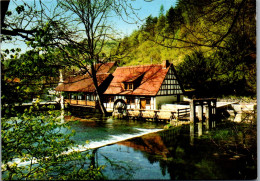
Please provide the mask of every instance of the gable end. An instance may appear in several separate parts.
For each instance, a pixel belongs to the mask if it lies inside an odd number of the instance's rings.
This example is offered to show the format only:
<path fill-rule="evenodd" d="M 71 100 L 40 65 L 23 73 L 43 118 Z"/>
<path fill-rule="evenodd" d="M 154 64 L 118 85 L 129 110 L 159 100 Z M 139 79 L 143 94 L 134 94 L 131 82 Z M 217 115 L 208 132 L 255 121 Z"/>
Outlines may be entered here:
<path fill-rule="evenodd" d="M 168 71 L 160 88 L 157 94 L 158 95 L 181 95 L 183 94 L 183 90 L 182 86 L 179 81 L 177 77 L 176 72 L 173 66 L 172 64 Z"/>

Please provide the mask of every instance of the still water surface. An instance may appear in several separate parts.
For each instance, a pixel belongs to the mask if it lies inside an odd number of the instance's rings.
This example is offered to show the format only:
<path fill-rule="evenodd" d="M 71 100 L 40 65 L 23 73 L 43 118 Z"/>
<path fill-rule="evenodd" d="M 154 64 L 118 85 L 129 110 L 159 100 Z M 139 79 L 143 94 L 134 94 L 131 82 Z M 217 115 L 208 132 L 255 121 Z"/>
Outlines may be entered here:
<path fill-rule="evenodd" d="M 256 150 L 245 151 L 244 149 L 239 147 L 239 142 L 235 146 L 226 147 L 215 142 L 207 136 L 196 137 L 191 141 L 189 129 L 188 125 L 177 128 L 165 130 L 161 131 L 165 124 L 159 123 L 122 120 L 116 120 L 109 118 L 105 118 L 94 116 L 80 121 L 75 124 L 70 122 L 72 129 L 76 130 L 76 134 L 73 138 L 78 145 L 83 145 L 89 148 L 97 148 L 92 151 L 95 156 L 95 166 L 106 165 L 103 174 L 109 179 L 157 179 L 248 179 L 256 179 L 256 174 Z M 87 139 L 90 143 L 86 144 Z"/>

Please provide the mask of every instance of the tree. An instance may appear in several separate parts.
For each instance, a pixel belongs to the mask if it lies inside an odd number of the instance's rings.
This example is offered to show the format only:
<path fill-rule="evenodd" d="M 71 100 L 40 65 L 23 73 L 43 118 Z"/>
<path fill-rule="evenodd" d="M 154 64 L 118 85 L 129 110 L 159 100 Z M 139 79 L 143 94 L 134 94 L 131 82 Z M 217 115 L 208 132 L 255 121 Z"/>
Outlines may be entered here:
<path fill-rule="evenodd" d="M 141 58 L 142 55 L 154 49 L 158 50 L 162 50 L 160 54 L 164 56 L 168 59 L 172 59 L 175 65 L 182 61 L 188 62 L 187 57 L 193 59 L 196 52 L 200 52 L 203 56 L 197 58 L 207 59 L 207 66 L 209 66 L 216 72 L 211 74 L 205 84 L 196 86 L 198 89 L 203 87 L 207 90 L 216 90 L 217 87 L 221 87 L 222 94 L 235 94 L 250 95 L 255 94 L 256 90 L 256 40 L 255 1 L 251 0 L 242 0 L 236 1 L 232 0 L 224 1 L 215 1 L 207 0 L 203 1 L 195 0 L 180 0 L 176 6 L 171 8 L 167 11 L 165 16 L 160 15 L 157 22 L 157 30 L 154 34 L 144 28 L 139 31 L 143 41 L 139 41 L 139 44 L 134 51 L 133 56 L 136 59 Z M 197 64 L 192 64 L 197 67 L 191 67 L 187 66 L 187 69 L 183 69 L 184 73 L 187 70 L 198 72 L 198 76 L 201 76 L 201 71 L 195 71 L 203 69 L 197 59 Z M 191 81 L 194 77 L 188 78 L 184 76 L 184 80 Z M 148 22 L 151 22 L 151 17 L 148 17 Z M 216 95 L 221 91 L 213 93 Z M 150 47 L 147 45 L 150 40 Z"/>
<path fill-rule="evenodd" d="M 159 32 L 163 31 L 164 27 L 165 29 L 166 18 L 164 14 L 164 6 L 162 5 L 161 4 L 160 9 L 159 16 L 156 27 L 157 32 Z"/>
<path fill-rule="evenodd" d="M 180 27 L 183 22 L 181 10 L 180 8 L 174 8 L 172 7 L 167 11 L 166 16 L 166 32 L 168 35 L 173 34 L 177 33 L 176 32 Z"/>
<path fill-rule="evenodd" d="M 208 82 L 212 77 L 214 70 L 214 66 L 211 66 L 210 62 L 211 62 L 209 59 L 205 58 L 202 52 L 195 52 L 191 55 L 186 55 L 184 61 L 180 63 L 177 67 L 177 71 L 179 76 L 180 76 L 180 80 L 182 80 L 185 89 L 195 89 L 197 93 L 195 93 L 199 96 L 202 96 L 210 90 L 207 86 L 208 86 Z"/>
<path fill-rule="evenodd" d="M 162 16 L 164 16 L 164 10 L 165 12 L 164 7 L 163 5 L 160 6 L 159 17 Z"/>
<path fill-rule="evenodd" d="M 2 175 L 4 179 L 15 179 L 19 180 L 24 179 L 30 180 L 63 179 L 99 179 L 104 177 L 100 173 L 100 167 L 94 168 L 87 163 L 90 156 L 89 152 L 73 152 L 69 154 L 62 154 L 66 151 L 71 148 L 74 144 L 70 138 L 71 134 L 65 135 L 61 130 L 68 129 L 67 124 L 61 124 L 58 116 L 60 115 L 59 111 L 51 111 L 52 108 L 42 108 L 50 110 L 47 113 L 38 107 L 32 107 L 27 110 L 19 109 L 17 103 L 21 104 L 27 99 L 33 100 L 28 96 L 32 93 L 39 94 L 46 84 L 44 77 L 56 76 L 61 65 L 66 65 L 64 61 L 60 59 L 56 62 L 52 60 L 58 60 L 57 55 L 58 50 L 54 48 L 59 44 L 69 42 L 66 38 L 68 35 L 72 39 L 73 34 L 72 29 L 69 29 L 69 25 L 66 25 L 67 20 L 62 18 L 58 20 L 57 11 L 52 18 L 49 13 L 43 12 L 43 8 L 37 8 L 34 0 L 31 5 L 30 2 L 24 2 L 16 7 L 15 11 L 1 11 L 5 16 L 5 21 L 1 20 L 5 24 L 0 28 L 4 36 L 2 40 L 6 42 L 16 37 L 20 40 L 25 42 L 34 49 L 20 55 L 20 49 L 7 49 L 1 52 L 1 72 L 2 76 L 1 87 L 1 98 L 2 102 L 1 107 L 1 135 L 3 139 L 2 146 Z M 17 159 L 30 164 L 24 166 L 17 165 Z M 41 1 L 40 2 L 40 7 L 45 7 Z"/>
<path fill-rule="evenodd" d="M 155 33 L 155 26 L 157 22 L 158 18 L 157 20 L 157 17 L 152 17 L 152 15 L 149 15 L 146 19 L 145 23 L 142 28 L 143 31 L 148 32 L 153 36 Z"/>
<path fill-rule="evenodd" d="M 243 95 L 252 95 L 256 94 L 256 58 L 254 53 L 255 44 L 246 36 L 242 36 L 234 33 L 230 39 L 225 45 L 226 49 L 220 49 L 212 56 L 215 63 L 218 68 L 215 74 L 214 78 L 219 84 L 221 88 L 230 94 Z"/>
<path fill-rule="evenodd" d="M 73 132 L 64 135 L 64 130 L 70 131 L 67 124 L 60 124 L 60 121 L 58 117 L 60 115 L 59 111 L 54 111 L 42 112 L 38 106 L 33 106 L 21 113 L 16 114 L 16 117 L 9 118 L 7 117 L 2 118 L 1 124 L 2 148 L 2 178 L 6 180 L 52 180 L 75 180 L 82 179 L 86 180 L 93 179 L 101 179 L 103 177 L 100 171 L 101 167 L 94 168 L 93 165 L 89 164 L 88 160 L 92 155 L 88 152 L 83 152 L 83 153 L 75 151 L 66 153 L 74 144 L 70 137 L 73 135 Z M 22 164 L 18 165 L 20 161 Z"/>
<path fill-rule="evenodd" d="M 1 21 L 1 34 L 4 35 L 2 40 L 6 41 L 11 40 L 16 37 L 21 41 L 33 41 L 39 32 L 48 21 L 54 21 L 59 19 L 60 24 L 68 21 L 68 19 L 61 18 L 64 12 L 58 11 L 54 4 L 51 5 L 54 6 L 54 9 L 47 8 L 47 6 L 41 0 L 37 1 L 31 1 L 33 2 L 27 1 L 28 2 L 22 1 L 13 1 L 12 3 L 16 5 L 15 9 L 8 10 L 9 4 L 9 0 L 5 1 L 1 1 L 1 16 L 2 14 Z"/>
<path fill-rule="evenodd" d="M 75 145 L 71 138 L 72 135 L 67 124 L 61 124 L 60 115 L 60 111 L 54 111 L 52 106 L 44 107 L 40 107 L 35 105 L 25 110 L 21 107 L 17 107 L 18 103 L 23 103 L 26 99 L 30 99 L 30 93 L 40 93 L 46 84 L 41 81 L 45 81 L 44 77 L 49 76 L 55 76 L 57 73 L 57 68 L 45 60 L 49 58 L 50 54 L 45 54 L 39 55 L 39 51 L 32 50 L 18 57 L 14 57 L 1 62 L 2 73 L 1 92 L 1 127 L 2 147 L 2 179 L 9 180 L 15 179 L 20 180 L 24 179 L 29 180 L 34 180 L 38 179 L 42 180 L 63 179 L 98 179 L 103 178 L 100 172 L 100 167 L 95 168 L 88 164 L 88 160 L 91 155 L 89 152 L 82 153 L 78 152 L 73 152 L 69 154 L 62 154 Z M 19 165 L 19 160 L 23 163 L 29 163 L 24 165 Z M 67 130 L 67 135 L 64 134 L 63 130 Z M 46 109 L 49 111 L 44 111 Z"/>
<path fill-rule="evenodd" d="M 1 9 L 1 27 L 3 27 L 4 23 L 5 16 L 8 9 L 8 8 L 10 1 L 11 0 L 7 0 L 5 1 L 0 1 Z"/>
<path fill-rule="evenodd" d="M 173 41 L 178 41 L 184 45 L 180 46 L 175 45 L 171 46 L 167 44 L 167 47 L 177 48 L 190 47 L 206 47 L 214 49 L 215 48 L 225 48 L 223 45 L 231 36 L 234 32 L 239 32 L 240 35 L 245 34 L 250 37 L 251 41 L 255 41 L 255 33 L 256 21 L 249 21 L 255 18 L 256 13 L 255 9 L 256 5 L 254 0 L 241 0 L 237 1 L 233 0 L 223 1 L 225 0 L 215 1 L 205 0 L 207 1 L 180 0 L 175 8 L 179 10 L 178 15 L 179 17 L 183 16 L 183 23 L 181 29 L 183 31 L 182 36 L 174 37 L 176 36 L 168 36 L 164 34 L 160 34 L 159 36 L 162 36 L 167 39 L 171 39 Z M 159 44 L 164 45 L 160 40 Z"/>
<path fill-rule="evenodd" d="M 119 54 L 120 44 L 116 41 L 119 40 L 114 32 L 115 28 L 107 23 L 111 16 L 118 16 L 125 21 L 134 20 L 133 16 L 128 15 L 132 13 L 136 19 L 135 11 L 127 0 L 116 1 L 112 0 L 104 2 L 100 0 L 82 1 L 66 0 L 68 1 L 57 1 L 56 7 L 52 10 L 47 11 L 46 4 L 41 1 L 32 5 L 24 2 L 23 4 L 17 6 L 15 14 L 7 10 L 6 15 L 2 30 L 2 33 L 7 36 L 3 40 L 8 40 L 15 36 L 19 36 L 29 42 L 26 44 L 33 48 L 40 48 L 43 53 L 58 52 L 61 57 L 60 61 L 54 63 L 55 65 L 64 66 L 75 66 L 83 70 L 92 77 L 96 89 L 98 101 L 102 112 L 106 115 L 106 111 L 104 107 L 102 95 L 97 85 L 97 81 L 96 74 L 100 65 L 111 59 L 112 55 L 116 56 Z M 116 42 L 111 49 L 116 46 L 119 45 L 116 50 L 108 52 L 111 54 L 104 56 L 103 47 L 109 44 L 111 46 L 111 41 Z M 79 22 L 79 26 L 75 27 L 75 22 Z M 84 35 L 82 36 L 81 32 L 83 29 Z M 32 8 L 36 6 L 36 10 Z M 17 18 L 19 16 L 22 18 Z"/>
<path fill-rule="evenodd" d="M 46 84 L 41 83 L 46 76 L 55 76 L 57 73 L 57 67 L 53 67 L 53 64 L 48 64 L 46 60 L 50 54 L 45 54 L 39 55 L 39 52 L 32 50 L 20 56 L 1 62 L 2 73 L 1 92 L 1 127 L 2 147 L 2 178 L 6 180 L 10 180 L 14 179 L 19 180 L 37 180 L 35 179 L 44 180 L 61 180 L 82 179 L 86 180 L 91 179 L 101 179 L 103 177 L 100 171 L 101 167 L 93 167 L 89 162 L 91 155 L 88 151 L 83 153 L 79 152 L 72 152 L 68 154 L 63 154 L 75 145 L 71 138 L 73 131 L 71 131 L 67 123 L 61 124 L 61 115 L 60 111 L 54 111 L 53 106 L 41 107 L 40 108 L 37 101 L 34 106 L 25 109 L 16 105 L 22 103 L 26 100 L 31 93 L 40 93 Z M 18 165 L 21 160 L 22 165 Z"/>
<path fill-rule="evenodd" d="M 125 0 L 116 1 L 112 0 L 105 1 L 97 0 L 78 1 L 70 0 L 63 1 L 58 1 L 60 6 L 66 11 L 69 11 L 73 13 L 73 15 L 77 17 L 76 20 L 83 26 L 83 30 L 85 35 L 80 43 L 75 42 L 72 46 L 75 49 L 69 52 L 67 48 L 58 47 L 65 53 L 69 61 L 73 60 L 77 64 L 79 68 L 83 68 L 87 74 L 91 76 L 96 89 L 97 96 L 102 113 L 106 114 L 106 110 L 103 104 L 103 96 L 98 86 L 97 81 L 96 74 L 100 66 L 96 66 L 108 61 L 108 58 L 104 57 L 100 60 L 100 55 L 105 45 L 111 40 L 115 40 L 114 28 L 108 22 L 110 16 L 116 15 L 122 18 L 126 16 L 128 17 L 128 11 L 134 12 L 132 6 Z M 77 51 L 81 58 L 75 61 L 75 58 L 71 56 L 73 51 Z M 111 55 L 109 58 L 111 59 Z"/>

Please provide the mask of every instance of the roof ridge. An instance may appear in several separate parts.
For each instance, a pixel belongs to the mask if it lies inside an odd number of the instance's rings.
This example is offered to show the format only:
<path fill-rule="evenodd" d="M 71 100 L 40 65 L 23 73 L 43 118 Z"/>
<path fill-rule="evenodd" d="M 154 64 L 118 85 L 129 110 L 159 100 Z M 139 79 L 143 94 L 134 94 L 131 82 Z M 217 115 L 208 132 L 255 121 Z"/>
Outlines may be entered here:
<path fill-rule="evenodd" d="M 160 64 L 151 64 L 149 65 L 134 65 L 130 66 L 116 67 L 119 68 L 129 68 L 142 67 L 148 67 L 157 66 L 161 66 L 162 68 L 162 65 Z"/>
<path fill-rule="evenodd" d="M 112 74 L 110 73 L 106 72 L 108 73 L 98 73 L 95 75 L 107 74 Z"/>

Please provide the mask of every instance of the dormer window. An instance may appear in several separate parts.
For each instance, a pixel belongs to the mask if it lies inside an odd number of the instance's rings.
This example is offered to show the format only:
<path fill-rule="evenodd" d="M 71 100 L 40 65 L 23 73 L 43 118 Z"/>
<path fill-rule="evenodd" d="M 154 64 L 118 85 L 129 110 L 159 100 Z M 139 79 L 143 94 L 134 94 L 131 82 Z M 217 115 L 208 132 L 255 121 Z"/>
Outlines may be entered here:
<path fill-rule="evenodd" d="M 125 89 L 126 90 L 133 90 L 133 83 L 124 83 Z"/>
<path fill-rule="evenodd" d="M 144 75 L 144 73 L 140 73 L 133 75 L 129 75 L 125 81 L 123 81 L 124 90 L 132 90 L 132 91 L 137 88 L 140 84 Z"/>

